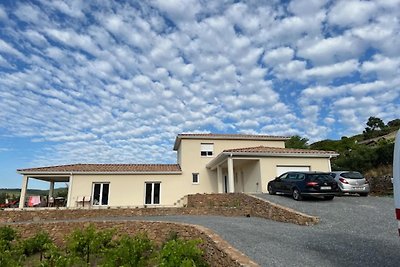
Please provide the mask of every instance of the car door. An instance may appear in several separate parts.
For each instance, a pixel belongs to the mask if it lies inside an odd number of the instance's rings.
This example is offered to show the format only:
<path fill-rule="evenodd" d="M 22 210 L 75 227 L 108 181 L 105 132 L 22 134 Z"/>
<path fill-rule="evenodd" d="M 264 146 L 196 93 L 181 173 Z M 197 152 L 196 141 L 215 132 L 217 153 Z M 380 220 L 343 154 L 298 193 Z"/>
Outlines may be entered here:
<path fill-rule="evenodd" d="M 285 192 L 285 187 L 284 187 L 286 176 L 287 178 L 287 173 L 285 173 L 279 176 L 280 177 L 275 178 L 274 183 L 274 185 L 275 191 L 280 192 Z"/>
<path fill-rule="evenodd" d="M 283 187 L 284 193 L 286 193 L 290 194 L 292 190 L 293 186 L 294 187 L 297 180 L 297 173 L 291 173 L 293 172 L 289 173 L 288 173 L 285 179 L 284 178 Z"/>

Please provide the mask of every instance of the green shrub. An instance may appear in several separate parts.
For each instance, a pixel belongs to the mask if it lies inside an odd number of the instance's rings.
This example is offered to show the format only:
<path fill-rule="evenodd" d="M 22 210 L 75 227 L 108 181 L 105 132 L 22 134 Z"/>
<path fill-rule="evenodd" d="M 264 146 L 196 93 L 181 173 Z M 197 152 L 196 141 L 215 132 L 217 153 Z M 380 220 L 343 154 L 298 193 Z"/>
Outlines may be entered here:
<path fill-rule="evenodd" d="M 20 251 L 15 248 L 14 247 L 12 242 L 16 239 L 18 238 L 17 232 L 12 228 L 9 226 L 2 226 L 4 227 L 0 227 L 0 266 L 8 267 L 21 266 L 21 263 L 23 258 L 20 252 Z"/>
<path fill-rule="evenodd" d="M 108 250 L 104 258 L 103 266 L 149 266 L 149 263 L 153 256 L 154 250 L 154 246 L 152 241 L 144 234 L 140 234 L 133 237 L 126 235 L 122 236 L 115 247 Z"/>
<path fill-rule="evenodd" d="M 184 267 L 195 266 L 208 266 L 208 265 L 202 256 L 203 252 L 198 246 L 199 243 L 201 243 L 201 240 L 190 240 L 186 241 L 179 239 L 171 240 L 165 243 L 160 252 L 159 259 L 159 266 L 172 267 L 180 266 Z"/>
<path fill-rule="evenodd" d="M 37 253 L 40 253 L 40 260 L 41 262 L 43 258 L 43 254 L 46 250 L 48 246 L 49 245 L 53 244 L 53 242 L 50 237 L 48 233 L 46 232 L 40 231 L 42 232 L 39 232 L 34 236 L 23 241 L 22 242 L 21 246 L 22 252 L 25 256 L 29 256 L 33 255 Z"/>
<path fill-rule="evenodd" d="M 91 255 L 100 254 L 104 253 L 106 249 L 112 247 L 112 238 L 114 234 L 113 230 L 96 231 L 95 226 L 91 225 L 83 230 L 79 229 L 72 232 L 72 233 L 68 238 L 67 248 L 70 253 L 74 256 L 86 259 L 86 262 L 89 263 Z"/>
<path fill-rule="evenodd" d="M 60 252 L 59 248 L 52 243 L 48 243 L 50 244 L 45 244 L 45 250 L 43 254 L 43 259 L 40 264 L 41 267 L 59 267 L 78 266 L 73 264 L 79 262 L 79 260 L 69 255 L 64 255 L 64 254 Z"/>
<path fill-rule="evenodd" d="M 0 241 L 5 241 L 5 243 L 9 244 L 18 237 L 17 234 L 16 230 L 9 226 L 2 226 L 4 227 L 0 227 Z"/>

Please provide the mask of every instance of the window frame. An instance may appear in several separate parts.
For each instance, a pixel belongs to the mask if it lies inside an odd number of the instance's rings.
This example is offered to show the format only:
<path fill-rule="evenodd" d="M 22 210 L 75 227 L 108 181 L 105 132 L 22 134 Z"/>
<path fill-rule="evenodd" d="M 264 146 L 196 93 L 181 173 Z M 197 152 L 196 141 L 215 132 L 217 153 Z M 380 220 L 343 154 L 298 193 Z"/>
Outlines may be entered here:
<path fill-rule="evenodd" d="M 145 181 L 144 185 L 144 205 L 153 205 L 151 206 L 161 205 L 161 182 L 159 181 Z M 159 184 L 158 197 L 158 203 L 154 203 L 155 197 L 155 184 Z M 151 184 L 150 201 L 150 203 L 146 203 L 147 199 L 147 185 L 150 184 Z"/>
<path fill-rule="evenodd" d="M 201 157 L 214 157 L 214 143 L 201 143 L 200 146 L 200 153 Z M 203 154 L 204 151 L 204 156 Z"/>
<path fill-rule="evenodd" d="M 110 182 L 94 182 L 92 183 L 92 187 L 91 202 L 92 206 L 107 206 L 109 205 L 110 195 Z M 97 205 L 95 202 L 95 187 L 96 185 L 100 185 L 99 197 Z M 104 191 L 103 193 L 104 187 L 104 185 L 108 185 L 107 199 L 107 203 L 105 204 L 103 204 L 103 199 Z"/>
<path fill-rule="evenodd" d="M 192 184 L 199 184 L 200 182 L 200 177 L 199 173 L 192 173 Z M 197 182 L 194 181 L 195 175 L 197 179 Z"/>

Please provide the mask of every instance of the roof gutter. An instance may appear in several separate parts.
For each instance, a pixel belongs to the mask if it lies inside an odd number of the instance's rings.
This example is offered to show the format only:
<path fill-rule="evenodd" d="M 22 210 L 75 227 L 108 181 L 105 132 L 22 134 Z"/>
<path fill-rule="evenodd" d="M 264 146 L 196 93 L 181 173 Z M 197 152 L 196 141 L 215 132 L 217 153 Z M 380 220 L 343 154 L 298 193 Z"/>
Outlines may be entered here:
<path fill-rule="evenodd" d="M 130 175 L 128 174 L 134 175 L 138 175 L 142 174 L 146 175 L 151 174 L 163 174 L 167 175 L 176 174 L 182 174 L 182 171 L 163 171 L 165 172 L 157 171 L 151 171 L 123 172 L 83 172 L 75 171 L 71 172 L 63 171 L 54 172 L 44 171 L 16 171 L 20 174 L 25 175 L 68 175 L 66 176 L 76 174 L 100 175 L 104 174 L 108 175 L 117 174 Z"/>
<path fill-rule="evenodd" d="M 278 153 L 280 152 L 274 153 L 264 153 L 244 152 L 221 152 L 216 158 L 209 162 L 206 166 L 207 168 L 211 169 L 218 165 L 226 159 L 226 158 L 234 156 L 255 157 L 286 157 L 307 158 L 329 158 L 336 157 L 340 154 L 334 153 L 328 153 L 324 154 L 320 153 Z"/>

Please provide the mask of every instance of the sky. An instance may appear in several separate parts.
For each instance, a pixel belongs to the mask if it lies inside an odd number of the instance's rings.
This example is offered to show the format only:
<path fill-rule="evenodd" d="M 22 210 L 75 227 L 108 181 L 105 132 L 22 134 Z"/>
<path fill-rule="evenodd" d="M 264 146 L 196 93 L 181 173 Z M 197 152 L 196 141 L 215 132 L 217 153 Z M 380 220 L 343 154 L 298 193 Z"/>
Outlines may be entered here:
<path fill-rule="evenodd" d="M 0 1 L 0 187 L 21 187 L 22 178 L 15 169 L 76 163 L 176 163 L 176 154 L 172 148 L 177 134 L 195 132 L 263 134 L 284 136 L 301 135 L 312 142 L 325 139 L 336 139 L 362 132 L 369 117 L 376 116 L 387 122 L 400 117 L 400 0 L 354 1 L 301 0 L 297 1 L 206 1 L 184 0 L 124 1 L 86 1 L 82 0 L 60 1 Z"/>

